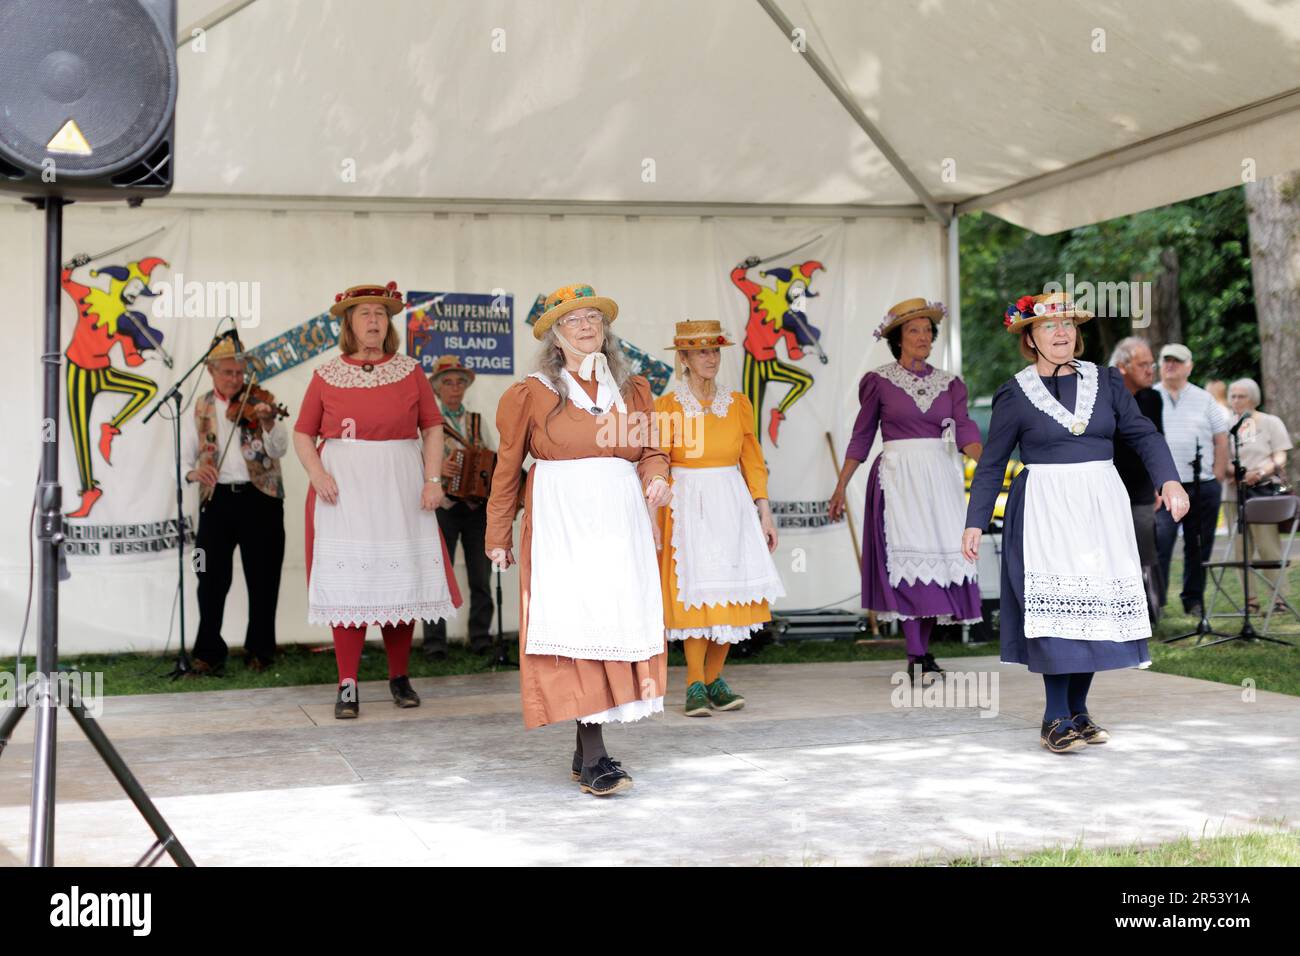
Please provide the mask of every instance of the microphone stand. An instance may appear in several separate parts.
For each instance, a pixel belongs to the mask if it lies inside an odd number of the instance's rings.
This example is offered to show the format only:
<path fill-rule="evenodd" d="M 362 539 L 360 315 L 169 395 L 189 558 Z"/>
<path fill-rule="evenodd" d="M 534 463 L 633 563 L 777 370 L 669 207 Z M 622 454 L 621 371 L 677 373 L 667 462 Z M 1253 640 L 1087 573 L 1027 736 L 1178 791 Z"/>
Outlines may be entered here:
<path fill-rule="evenodd" d="M 509 659 L 503 633 L 503 614 L 502 573 L 500 568 L 495 568 L 496 579 L 495 592 L 497 627 L 495 646 L 496 656 L 492 666 L 513 667 L 519 666 Z"/>
<path fill-rule="evenodd" d="M 1203 564 L 1201 557 L 1201 499 L 1199 487 L 1202 462 L 1202 451 L 1198 438 L 1195 447 L 1195 454 L 1191 463 L 1193 471 L 1191 494 L 1191 509 L 1183 519 L 1192 518 L 1191 524 L 1184 524 L 1184 533 L 1193 544 L 1192 552 L 1196 560 Z M 1203 587 L 1199 602 L 1201 615 L 1195 629 L 1187 633 L 1164 639 L 1162 643 L 1169 644 L 1192 637 L 1198 637 L 1195 646 L 1201 646 L 1205 637 L 1210 636 L 1225 638 L 1232 637 L 1226 633 L 1213 629 L 1208 618 L 1204 600 L 1204 592 Z M 1188 571 L 1184 567 L 1184 575 Z"/>
<path fill-rule="evenodd" d="M 184 552 L 185 536 L 183 496 L 184 486 L 181 469 L 181 418 L 183 411 L 182 385 L 207 359 L 215 344 L 215 340 L 197 361 L 187 370 L 155 404 L 141 422 L 146 425 L 166 403 L 172 402 L 174 411 L 172 417 L 174 468 L 176 491 L 177 537 L 177 602 L 179 618 L 179 652 L 173 669 L 165 676 L 174 680 L 184 676 L 193 670 L 186 648 L 184 581 Z"/>
<path fill-rule="evenodd" d="M 1237 635 L 1224 635 L 1217 640 L 1197 645 L 1207 647 L 1235 641 L 1267 641 L 1292 647 L 1291 642 L 1259 634 L 1254 630 L 1250 616 L 1250 581 L 1252 573 L 1252 549 L 1248 524 L 1246 518 L 1247 485 L 1243 484 L 1247 469 L 1240 462 L 1240 436 L 1238 431 L 1244 416 L 1230 433 L 1233 444 L 1233 472 L 1236 484 L 1236 501 L 1237 523 L 1242 542 L 1243 606 L 1243 620 L 1241 629 Z M 1284 568 L 1278 573 L 1286 573 Z"/>

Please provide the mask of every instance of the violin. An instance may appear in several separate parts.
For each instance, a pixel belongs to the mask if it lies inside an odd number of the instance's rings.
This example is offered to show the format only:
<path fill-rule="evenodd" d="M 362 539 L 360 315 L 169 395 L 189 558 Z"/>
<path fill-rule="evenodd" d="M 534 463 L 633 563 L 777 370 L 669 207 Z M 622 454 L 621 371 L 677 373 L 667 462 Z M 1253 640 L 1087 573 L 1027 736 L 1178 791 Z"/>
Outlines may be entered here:
<path fill-rule="evenodd" d="M 261 421 L 255 409 L 258 404 L 264 403 L 272 407 L 275 419 L 283 419 L 289 417 L 289 410 L 282 404 L 277 404 L 273 393 L 255 384 L 249 383 L 230 399 L 226 414 L 229 422 L 238 422 L 250 428 L 260 428 Z"/>

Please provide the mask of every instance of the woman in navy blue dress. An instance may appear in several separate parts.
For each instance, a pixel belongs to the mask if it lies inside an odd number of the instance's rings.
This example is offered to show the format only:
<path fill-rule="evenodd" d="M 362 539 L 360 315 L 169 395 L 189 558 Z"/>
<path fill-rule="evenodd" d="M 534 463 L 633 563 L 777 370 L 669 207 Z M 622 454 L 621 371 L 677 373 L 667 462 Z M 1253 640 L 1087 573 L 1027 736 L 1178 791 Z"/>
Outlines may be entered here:
<path fill-rule="evenodd" d="M 1040 738 L 1043 746 L 1058 754 L 1105 742 L 1110 735 L 1092 720 L 1085 700 L 1095 671 L 1150 665 L 1147 639 L 1151 633 L 1128 495 L 1111 459 L 1116 431 L 1138 452 L 1160 493 L 1160 502 L 1178 521 L 1189 503 L 1164 440 L 1138 408 L 1117 370 L 1078 360 L 1083 344 L 1077 326 L 1093 317 L 1059 293 L 1023 297 L 1005 313 L 1004 326 L 1019 337 L 1021 353 L 1033 363 L 1000 387 L 994 398 L 988 440 L 972 482 L 963 541 L 965 559 L 976 561 L 981 533 L 989 524 L 1008 460 L 1017 444 L 1026 467 L 1012 484 L 1005 511 L 1001 573 L 1001 661 L 1024 664 L 1044 677 L 1046 705 Z"/>

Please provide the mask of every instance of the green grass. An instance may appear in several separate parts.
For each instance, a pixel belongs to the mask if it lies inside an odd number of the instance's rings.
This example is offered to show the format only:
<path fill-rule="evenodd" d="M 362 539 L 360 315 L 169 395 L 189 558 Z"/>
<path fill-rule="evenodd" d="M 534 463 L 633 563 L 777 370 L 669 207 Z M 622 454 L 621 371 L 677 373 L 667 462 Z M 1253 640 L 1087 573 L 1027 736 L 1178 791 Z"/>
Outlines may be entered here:
<path fill-rule="evenodd" d="M 1300 834 L 1275 822 L 1268 830 L 1237 835 L 1203 836 L 1195 839 L 1187 837 L 1171 842 L 1149 846 L 1135 845 L 1110 848 L 1085 848 L 1078 844 L 1045 849 L 1022 855 L 989 854 L 946 861 L 950 866 L 1013 866 L 1036 867 L 1086 866 L 1125 867 L 1172 867 L 1300 866 Z"/>
<path fill-rule="evenodd" d="M 282 645 L 273 668 L 260 674 L 246 671 L 239 656 L 231 656 L 224 677 L 174 681 L 166 678 L 174 659 L 151 654 L 74 655 L 62 658 L 61 669 L 104 673 L 104 693 L 114 695 L 331 684 L 337 679 L 331 646 Z M 1181 613 L 1176 584 L 1170 590 L 1173 597 L 1150 645 L 1154 670 L 1239 686 L 1251 679 L 1256 689 L 1300 695 L 1300 649 L 1264 643 L 1195 647 L 1192 639 L 1168 646 L 1159 639 L 1193 630 L 1197 622 Z M 859 644 L 852 640 L 794 640 L 766 645 L 747 655 L 745 644 L 731 654 L 730 664 L 901 660 L 904 655 L 901 639 Z M 454 645 L 447 661 L 425 661 L 417 646 L 411 657 L 411 677 L 443 676 L 493 671 L 493 664 Z M 965 645 L 955 642 L 936 642 L 930 650 L 941 660 L 998 654 L 997 642 Z M 368 642 L 359 674 L 363 680 L 381 680 L 387 677 L 382 645 Z M 1300 623 L 1277 616 L 1273 633 L 1300 645 Z M 1240 619 L 1218 618 L 1212 622 L 1220 630 L 1236 634 Z M 679 645 L 673 645 L 668 658 L 671 665 L 685 665 Z M 1300 569 L 1291 570 L 1291 594 L 1300 596 Z M 14 659 L 0 660 L 0 671 L 14 671 Z M 517 659 L 517 649 L 512 639 L 506 638 L 512 660 Z M 1181 577 L 1180 564 L 1176 561 L 1171 575 L 1176 583 Z M 1236 580 L 1228 586 L 1237 598 L 1241 590 Z M 28 672 L 35 668 L 34 658 L 24 657 Z"/>

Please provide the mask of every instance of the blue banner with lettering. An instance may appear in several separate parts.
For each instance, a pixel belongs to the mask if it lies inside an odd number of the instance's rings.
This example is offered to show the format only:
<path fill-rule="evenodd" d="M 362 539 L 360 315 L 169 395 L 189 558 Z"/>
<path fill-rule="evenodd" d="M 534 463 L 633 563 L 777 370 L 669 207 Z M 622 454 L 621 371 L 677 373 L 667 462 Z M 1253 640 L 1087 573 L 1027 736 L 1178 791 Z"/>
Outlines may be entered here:
<path fill-rule="evenodd" d="M 259 383 L 273 376 L 320 354 L 337 345 L 341 320 L 325 312 L 250 349 L 245 353 L 249 370 L 256 373 Z"/>
<path fill-rule="evenodd" d="M 409 355 L 419 360 L 425 372 L 429 372 L 439 357 L 445 355 L 458 355 L 465 367 L 481 374 L 513 375 L 513 295 L 508 293 L 485 294 L 411 291 L 408 296 L 406 349 Z"/>

